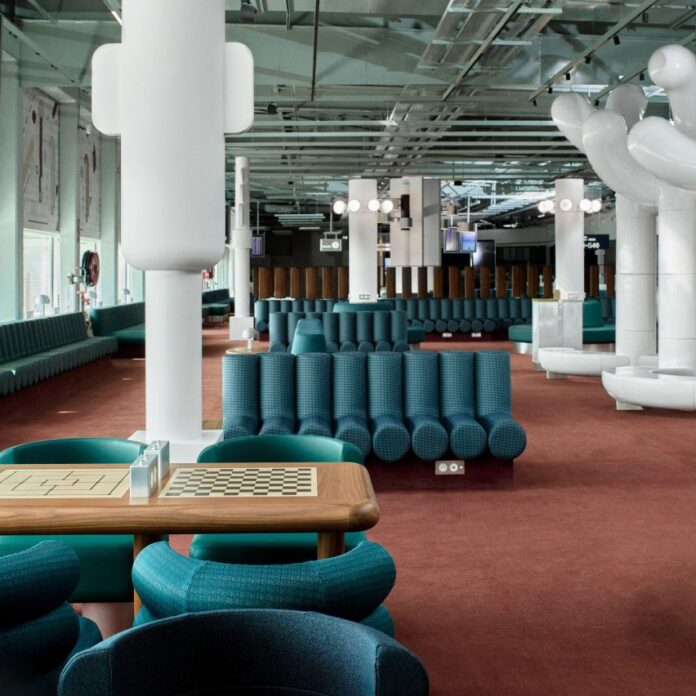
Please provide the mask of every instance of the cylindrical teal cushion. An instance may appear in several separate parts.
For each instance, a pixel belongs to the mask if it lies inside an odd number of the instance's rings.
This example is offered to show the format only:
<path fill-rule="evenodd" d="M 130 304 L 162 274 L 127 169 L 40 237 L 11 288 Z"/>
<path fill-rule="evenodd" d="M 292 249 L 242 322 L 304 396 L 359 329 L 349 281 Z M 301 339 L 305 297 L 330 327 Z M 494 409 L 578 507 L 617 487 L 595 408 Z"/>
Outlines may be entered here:
<path fill-rule="evenodd" d="M 521 300 L 521 318 L 526 322 L 531 322 L 532 316 L 532 300 L 528 297 L 522 297 Z"/>
<path fill-rule="evenodd" d="M 418 300 L 415 298 L 408 298 L 406 301 L 407 318 L 409 322 L 412 321 L 419 320 L 418 313 Z"/>
<path fill-rule="evenodd" d="M 343 351 L 344 344 L 351 344 L 354 350 L 357 343 L 356 316 L 356 313 L 352 312 L 341 312 L 339 315 L 339 344 Z"/>
<path fill-rule="evenodd" d="M 447 331 L 450 333 L 454 333 L 458 332 L 460 322 L 454 319 L 449 319 L 447 322 Z"/>
<path fill-rule="evenodd" d="M 257 300 L 254 304 L 254 312 L 255 322 L 258 330 L 259 322 L 264 322 L 266 326 L 268 325 L 269 315 L 269 305 L 268 300 Z"/>
<path fill-rule="evenodd" d="M 494 332 L 496 329 L 496 322 L 492 319 L 485 319 L 483 323 L 483 331 L 490 333 Z"/>
<path fill-rule="evenodd" d="M 441 319 L 440 306 L 440 300 L 438 299 L 432 298 L 428 300 L 428 312 L 429 316 L 428 318 L 434 322 L 436 322 Z"/>
<path fill-rule="evenodd" d="M 474 352 L 440 352 L 439 359 L 440 400 L 441 419 L 449 435 L 449 442 L 452 452 L 461 459 L 473 458 L 481 455 L 486 448 L 487 440 L 485 430 L 475 418 Z"/>
<path fill-rule="evenodd" d="M 398 298 L 393 301 L 394 305 L 394 309 L 400 311 L 406 311 L 407 305 L 407 304 L 406 300 L 402 298 Z"/>
<path fill-rule="evenodd" d="M 451 309 L 452 319 L 460 321 L 464 318 L 464 308 L 463 299 L 459 298 L 454 298 L 456 299 L 451 300 L 452 305 Z"/>
<path fill-rule="evenodd" d="M 471 320 L 471 331 L 477 333 L 478 333 L 482 332 L 483 328 L 483 321 L 482 321 L 478 319 L 475 319 Z"/>
<path fill-rule="evenodd" d="M 292 299 L 292 312 L 303 313 L 308 310 L 305 309 L 304 300 L 298 298 Z"/>
<path fill-rule="evenodd" d="M 225 439 L 240 437 L 257 434 L 259 426 L 259 354 L 236 354 L 223 356 L 222 394 L 223 430 Z M 275 314 L 270 317 L 279 316 L 285 316 L 280 314 Z"/>
<path fill-rule="evenodd" d="M 375 312 L 372 314 L 373 324 L 373 339 L 375 343 L 390 341 L 391 337 L 390 326 L 390 321 L 393 315 L 393 312 Z"/>
<path fill-rule="evenodd" d="M 480 298 L 474 299 L 474 306 L 475 318 L 482 321 L 487 318 L 486 305 L 486 300 Z"/>
<path fill-rule="evenodd" d="M 510 318 L 513 322 L 517 323 L 522 321 L 521 310 L 521 302 L 520 298 L 510 298 L 509 302 L 510 310 Z"/>
<path fill-rule="evenodd" d="M 300 312 L 294 312 L 294 311 L 287 314 L 287 331 L 288 343 L 290 347 L 293 341 L 297 325 L 304 317 L 304 313 Z"/>
<path fill-rule="evenodd" d="M 408 451 L 410 438 L 403 421 L 403 381 L 402 368 L 403 354 L 394 352 L 390 353 L 379 353 L 368 354 L 368 411 L 371 422 L 373 448 L 378 457 L 386 461 L 395 461 L 404 457 Z"/>
<path fill-rule="evenodd" d="M 392 351 L 392 344 L 388 341 L 380 340 L 375 345 L 375 351 L 388 352 Z"/>
<path fill-rule="evenodd" d="M 327 311 L 327 301 L 323 299 L 317 299 L 313 301 L 315 306 L 315 311 L 323 313 Z"/>
<path fill-rule="evenodd" d="M 390 313 L 390 339 L 392 343 L 403 342 L 407 342 L 407 330 L 408 332 L 407 316 L 404 311 L 395 311 Z"/>
<path fill-rule="evenodd" d="M 356 312 L 356 339 L 359 344 L 373 342 L 373 316 L 374 312 Z"/>
<path fill-rule="evenodd" d="M 469 298 L 463 300 L 463 305 L 464 319 L 473 320 L 475 317 L 475 303 L 474 299 Z"/>
<path fill-rule="evenodd" d="M 439 300 L 440 304 L 440 318 L 446 321 L 452 319 L 452 301 L 447 298 L 443 298 Z"/>
<path fill-rule="evenodd" d="M 280 299 L 280 311 L 286 314 L 293 311 L 293 301 L 290 299 Z"/>
<path fill-rule="evenodd" d="M 317 319 L 303 319 L 298 322 L 292 343 L 291 351 L 295 356 L 305 353 L 328 353 L 326 340 L 324 334 L 322 322 Z"/>
<path fill-rule="evenodd" d="M 335 437 L 353 444 L 358 447 L 364 456 L 370 453 L 371 445 L 371 439 L 367 422 L 368 409 L 367 392 L 367 362 L 365 354 L 355 352 L 353 353 L 337 353 L 332 355 L 333 380 L 332 387 L 332 408 L 335 421 Z"/>
<path fill-rule="evenodd" d="M 302 309 L 299 311 L 303 311 L 305 314 L 310 313 L 315 311 L 315 301 L 310 299 L 303 299 L 302 302 Z"/>
<path fill-rule="evenodd" d="M 602 317 L 601 306 L 598 300 L 586 300 L 583 304 L 583 328 L 591 328 L 603 326 L 604 322 Z"/>
<path fill-rule="evenodd" d="M 269 298 L 268 301 L 268 312 L 269 316 L 274 313 L 282 311 L 281 308 L 281 301 L 275 298 Z"/>
<path fill-rule="evenodd" d="M 444 333 L 447 329 L 447 322 L 441 319 L 438 319 L 435 323 L 435 331 L 439 333 Z"/>
<path fill-rule="evenodd" d="M 269 314 L 269 337 L 270 349 L 273 350 L 275 346 L 279 348 L 282 347 L 282 350 L 285 350 L 288 344 L 287 314 L 279 312 Z"/>
<path fill-rule="evenodd" d="M 292 434 L 295 429 L 295 356 L 288 353 L 266 353 L 259 354 L 260 412 L 262 423 L 260 434 Z"/>
<path fill-rule="evenodd" d="M 426 319 L 423 323 L 423 328 L 426 333 L 432 333 L 435 329 L 435 322 L 429 319 Z"/>
<path fill-rule="evenodd" d="M 322 315 L 322 319 L 324 332 L 327 342 L 327 350 L 331 353 L 336 352 L 339 348 L 340 342 L 339 321 L 340 315 L 328 312 L 324 312 Z"/>
<path fill-rule="evenodd" d="M 329 396 L 331 392 L 331 356 L 327 353 L 305 353 L 297 356 L 295 364 L 296 370 L 296 411 L 299 422 L 298 433 L 302 435 L 314 435 L 332 437 L 331 416 L 331 402 Z"/>
<path fill-rule="evenodd" d="M 475 365 L 476 417 L 486 430 L 488 441 L 488 448 L 493 456 L 500 459 L 513 459 L 521 454 L 526 446 L 526 435 L 524 429 L 512 419 L 511 406 L 510 354 L 502 351 L 483 351 L 476 354 Z"/>
<path fill-rule="evenodd" d="M 448 445 L 447 433 L 439 421 L 439 399 L 438 354 L 434 352 L 410 352 L 403 355 L 404 379 L 404 400 L 406 420 L 411 434 L 411 442 L 415 455 L 422 459 L 431 461 L 440 458 L 445 452 Z"/>

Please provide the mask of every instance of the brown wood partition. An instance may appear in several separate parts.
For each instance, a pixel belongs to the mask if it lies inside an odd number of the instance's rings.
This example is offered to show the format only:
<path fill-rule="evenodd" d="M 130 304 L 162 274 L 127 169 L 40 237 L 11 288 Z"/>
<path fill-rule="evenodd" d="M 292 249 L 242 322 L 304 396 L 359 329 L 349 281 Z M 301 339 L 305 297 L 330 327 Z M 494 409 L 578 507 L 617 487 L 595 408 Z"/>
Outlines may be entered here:
<path fill-rule="evenodd" d="M 417 273 L 418 285 L 418 289 L 417 294 L 418 298 L 428 298 L 427 267 L 418 267 Z"/>
<path fill-rule="evenodd" d="M 595 265 L 591 265 L 589 268 L 589 297 L 594 298 L 599 298 L 599 266 Z"/>
<path fill-rule="evenodd" d="M 605 266 L 605 275 L 606 291 L 607 297 L 615 297 L 615 266 Z"/>
<path fill-rule="evenodd" d="M 260 275 L 259 271 L 260 271 L 259 267 L 252 267 L 252 283 L 253 293 L 255 297 L 260 297 Z"/>
<path fill-rule="evenodd" d="M 471 299 L 475 297 L 475 267 L 469 266 L 464 268 L 464 298 Z"/>
<path fill-rule="evenodd" d="M 402 297 L 407 299 L 412 297 L 412 274 L 411 267 L 405 266 L 401 267 L 402 289 Z"/>
<path fill-rule="evenodd" d="M 278 268 L 273 269 L 274 275 L 274 296 L 277 298 L 284 298 L 289 296 L 288 275 L 288 268 L 276 267 Z"/>
<path fill-rule="evenodd" d="M 503 266 L 496 266 L 495 271 L 495 276 L 496 282 L 495 281 L 496 298 L 505 298 L 507 295 L 507 287 L 506 268 Z"/>
<path fill-rule="evenodd" d="M 441 266 L 437 266 L 433 268 L 433 298 L 440 299 L 444 297 L 444 270 Z"/>
<path fill-rule="evenodd" d="M 302 269 L 298 267 L 290 267 L 290 296 L 294 298 L 303 298 L 304 296 L 303 284 L 302 282 L 303 278 Z"/>
<path fill-rule="evenodd" d="M 530 298 L 534 298 L 538 297 L 539 283 L 539 270 L 538 266 L 529 265 L 527 268 L 527 293 Z"/>
<path fill-rule="evenodd" d="M 483 265 L 480 269 L 480 290 L 479 294 L 481 298 L 486 299 L 490 298 L 491 290 L 491 268 Z"/>
<path fill-rule="evenodd" d="M 386 267 L 386 278 L 385 282 L 386 288 L 386 297 L 392 299 L 396 298 L 396 267 Z"/>
<path fill-rule="evenodd" d="M 542 272 L 544 288 L 543 298 L 549 299 L 553 297 L 553 267 L 549 265 L 544 265 Z"/>
<path fill-rule="evenodd" d="M 517 298 L 526 295 L 527 278 L 526 277 L 526 267 L 519 265 L 514 265 L 512 268 L 512 296 Z"/>
<path fill-rule="evenodd" d="M 259 267 L 259 298 L 265 299 L 273 296 L 273 269 L 266 267 Z"/>
<path fill-rule="evenodd" d="M 450 266 L 448 269 L 448 295 L 450 299 L 461 298 L 460 283 L 460 268 L 455 266 Z"/>
<path fill-rule="evenodd" d="M 315 267 L 307 267 L 305 270 L 305 295 L 307 299 L 319 299 L 319 286 L 318 269 Z"/>
<path fill-rule="evenodd" d="M 334 286 L 334 267 L 322 267 L 321 271 L 322 283 L 322 295 L 323 299 L 334 299 L 336 296 Z"/>
<path fill-rule="evenodd" d="M 348 299 L 349 293 L 349 267 L 341 266 L 337 268 L 337 299 Z"/>

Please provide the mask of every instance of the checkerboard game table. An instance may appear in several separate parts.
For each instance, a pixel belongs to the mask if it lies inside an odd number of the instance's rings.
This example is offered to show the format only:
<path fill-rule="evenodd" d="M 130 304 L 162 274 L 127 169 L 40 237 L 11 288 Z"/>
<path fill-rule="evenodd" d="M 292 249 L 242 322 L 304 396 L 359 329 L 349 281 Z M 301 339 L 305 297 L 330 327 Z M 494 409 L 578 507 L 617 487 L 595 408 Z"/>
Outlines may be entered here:
<path fill-rule="evenodd" d="M 158 491 L 152 497 L 130 500 L 129 465 L 0 465 L 0 534 L 134 534 L 134 557 L 161 534 L 272 532 L 318 532 L 317 558 L 327 558 L 344 552 L 344 532 L 367 530 L 378 522 L 380 514 L 368 471 L 359 463 L 316 463 L 172 464 Z M 135 595 L 136 612 L 141 604 Z"/>

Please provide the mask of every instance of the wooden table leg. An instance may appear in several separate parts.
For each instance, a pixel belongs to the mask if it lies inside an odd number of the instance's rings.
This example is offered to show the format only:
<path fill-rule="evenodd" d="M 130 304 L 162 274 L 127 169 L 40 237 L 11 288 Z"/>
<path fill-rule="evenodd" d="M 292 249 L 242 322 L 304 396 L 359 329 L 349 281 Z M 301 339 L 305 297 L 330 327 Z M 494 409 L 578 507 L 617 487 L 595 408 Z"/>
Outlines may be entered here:
<path fill-rule="evenodd" d="M 160 540 L 161 539 L 157 535 L 139 534 L 134 534 L 133 558 L 135 562 L 140 552 L 147 546 Z M 135 617 L 142 606 L 141 600 L 134 589 L 134 605 L 133 609 Z"/>
<path fill-rule="evenodd" d="M 318 541 L 317 556 L 319 560 L 334 557 L 345 553 L 345 540 L 343 532 L 319 532 L 318 537 Z"/>

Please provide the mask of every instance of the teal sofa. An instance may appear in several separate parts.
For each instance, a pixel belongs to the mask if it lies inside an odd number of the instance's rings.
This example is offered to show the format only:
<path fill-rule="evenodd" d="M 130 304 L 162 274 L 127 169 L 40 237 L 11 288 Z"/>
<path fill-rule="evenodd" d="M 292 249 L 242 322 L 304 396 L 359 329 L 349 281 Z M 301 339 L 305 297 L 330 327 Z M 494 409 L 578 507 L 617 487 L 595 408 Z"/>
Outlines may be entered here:
<path fill-rule="evenodd" d="M 276 610 L 227 610 L 180 616 L 131 629 L 72 659 L 62 674 L 58 696 L 194 696 L 235 694 L 287 696 L 428 696 L 428 676 L 421 662 L 402 646 L 384 634 L 351 622 L 311 612 Z"/>
<path fill-rule="evenodd" d="M 101 641 L 100 631 L 93 622 L 78 616 L 68 601 L 80 577 L 80 564 L 75 552 L 59 542 L 43 542 L 24 551 L 0 558 L 0 693 L 4 696 L 55 696 L 60 674 L 64 665 L 71 657 Z"/>
<path fill-rule="evenodd" d="M 211 290 L 202 292 L 202 307 L 203 317 L 213 322 L 220 322 L 234 311 L 234 302 L 231 297 L 228 288 Z"/>
<path fill-rule="evenodd" d="M 287 609 L 318 612 L 361 623 L 393 636 L 393 624 L 388 611 L 382 604 L 392 589 L 396 578 L 396 569 L 390 554 L 377 543 L 363 542 L 353 549 L 336 557 L 305 562 L 268 565 L 240 565 L 198 560 L 178 554 L 164 541 L 147 546 L 138 556 L 133 567 L 133 584 L 143 605 L 135 619 L 134 626 L 181 614 L 226 609 Z"/>
<path fill-rule="evenodd" d="M 119 351 L 128 346 L 145 346 L 145 305 L 143 301 L 138 303 L 126 304 L 90 309 L 90 315 L 94 336 L 108 336 L 117 339 Z"/>
<path fill-rule="evenodd" d="M 616 305 L 612 304 L 610 298 L 603 298 L 608 302 L 602 302 L 594 299 L 585 301 L 583 305 L 583 344 L 610 344 L 615 342 L 615 324 L 606 322 L 615 322 L 612 308 Z M 532 343 L 532 323 L 511 326 L 508 330 L 508 339 L 516 343 Z"/>
<path fill-rule="evenodd" d="M 109 337 L 88 337 L 82 312 L 0 324 L 0 395 L 5 395 L 27 387 L 58 374 L 112 354 L 118 349 L 116 339 Z"/>
<path fill-rule="evenodd" d="M 131 602 L 133 590 L 130 576 L 133 556 L 133 535 L 0 535 L 0 556 L 17 553 L 45 540 L 59 541 L 73 549 L 79 558 L 82 571 L 70 598 L 72 602 Z M 48 440 L 27 443 L 8 448 L 0 452 L 0 465 L 59 464 L 94 465 L 101 466 L 118 463 L 130 464 L 144 451 L 145 445 L 134 441 L 111 438 L 69 438 L 60 440 Z"/>
<path fill-rule="evenodd" d="M 295 435 L 267 435 L 246 437 L 219 442 L 203 450 L 198 457 L 198 463 L 281 462 L 348 462 L 363 463 L 362 454 L 356 446 L 330 437 Z M 195 535 L 190 548 L 190 557 L 220 562 L 250 564 L 254 565 L 308 561 L 317 557 L 317 533 L 296 533 L 228 534 L 213 534 Z M 348 551 L 367 539 L 364 532 L 350 532 L 345 534 L 345 546 Z"/>
<path fill-rule="evenodd" d="M 231 439 L 259 434 L 314 434 L 313 426 L 318 422 L 324 424 L 322 433 L 354 444 L 366 457 L 372 449 L 377 457 L 386 461 L 396 461 L 407 455 L 410 448 L 420 459 L 436 460 L 451 450 L 458 458 L 470 459 L 480 456 L 487 450 L 494 458 L 515 459 L 526 447 L 525 431 L 511 416 L 510 355 L 506 352 L 488 351 L 450 354 L 418 351 L 410 353 L 372 352 L 307 353 L 296 357 L 287 353 L 237 354 L 224 356 L 222 392 L 224 438 Z M 489 427 L 490 413 L 498 414 L 505 427 Z"/>

